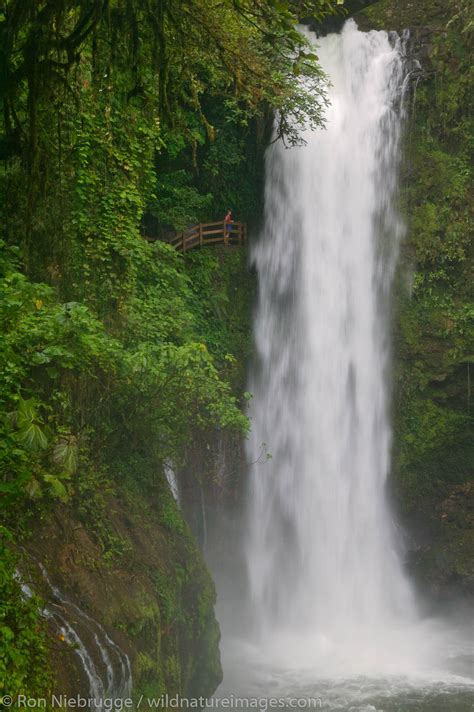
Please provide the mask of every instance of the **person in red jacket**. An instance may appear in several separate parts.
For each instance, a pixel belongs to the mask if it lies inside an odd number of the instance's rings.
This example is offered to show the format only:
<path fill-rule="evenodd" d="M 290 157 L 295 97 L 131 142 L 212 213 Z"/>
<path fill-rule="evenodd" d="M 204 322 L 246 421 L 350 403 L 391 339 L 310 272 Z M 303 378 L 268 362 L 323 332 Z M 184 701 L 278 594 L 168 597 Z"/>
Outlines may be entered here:
<path fill-rule="evenodd" d="M 233 223 L 233 219 L 231 210 L 229 209 L 226 215 L 224 220 L 225 226 L 225 240 L 227 241 L 228 237 L 229 237 L 232 230 Z"/>

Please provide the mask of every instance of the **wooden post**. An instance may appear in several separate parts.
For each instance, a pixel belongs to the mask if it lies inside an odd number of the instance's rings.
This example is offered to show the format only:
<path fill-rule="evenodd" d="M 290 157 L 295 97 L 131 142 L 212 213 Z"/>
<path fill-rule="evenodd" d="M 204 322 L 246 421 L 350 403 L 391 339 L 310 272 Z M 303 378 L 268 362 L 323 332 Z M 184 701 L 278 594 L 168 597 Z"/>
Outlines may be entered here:
<path fill-rule="evenodd" d="M 202 225 L 200 222 L 199 227 L 199 242 L 201 248 L 203 245 L 203 236 L 202 229 Z"/>
<path fill-rule="evenodd" d="M 243 223 L 239 223 L 238 242 L 239 246 L 243 245 L 242 244 L 243 230 Z"/>

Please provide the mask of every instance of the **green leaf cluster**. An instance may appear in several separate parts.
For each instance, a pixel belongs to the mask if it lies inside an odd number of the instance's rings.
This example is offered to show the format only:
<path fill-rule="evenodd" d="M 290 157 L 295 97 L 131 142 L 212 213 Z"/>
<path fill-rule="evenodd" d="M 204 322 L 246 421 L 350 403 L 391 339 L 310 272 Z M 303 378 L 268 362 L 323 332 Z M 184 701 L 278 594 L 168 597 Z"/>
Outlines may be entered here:
<path fill-rule="evenodd" d="M 9 415 L 4 426 L 5 439 L 2 488 L 8 494 L 40 496 L 43 488 L 64 501 L 74 489 L 72 479 L 80 468 L 79 445 L 91 447 L 109 422 L 112 431 L 116 413 L 128 413 L 123 425 L 130 439 L 129 444 L 146 442 L 161 460 L 177 452 L 191 430 L 213 424 L 245 431 L 247 423 L 229 386 L 221 377 L 205 344 L 193 340 L 192 315 L 185 307 L 190 298 L 187 275 L 177 269 L 178 256 L 165 246 L 160 249 L 171 257 L 167 270 L 148 267 L 122 318 L 128 323 L 120 339 L 110 335 L 87 306 L 76 303 L 60 304 L 46 285 L 33 285 L 6 263 L 0 318 L 3 333 L 1 398 Z"/>

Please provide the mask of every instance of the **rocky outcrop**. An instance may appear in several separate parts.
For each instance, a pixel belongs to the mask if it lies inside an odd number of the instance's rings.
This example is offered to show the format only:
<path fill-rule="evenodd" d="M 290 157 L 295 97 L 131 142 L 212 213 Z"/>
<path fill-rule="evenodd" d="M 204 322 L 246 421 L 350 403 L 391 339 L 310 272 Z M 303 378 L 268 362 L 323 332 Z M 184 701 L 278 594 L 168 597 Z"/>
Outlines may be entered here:
<path fill-rule="evenodd" d="M 219 650 L 219 628 L 214 615 L 215 591 L 205 564 L 166 484 L 163 480 L 147 497 L 137 491 L 129 495 L 107 497 L 103 520 L 93 522 L 72 507 L 56 507 L 50 515 L 37 522 L 21 556 L 21 575 L 28 588 L 38 594 L 44 602 L 51 643 L 52 668 L 56 677 L 52 690 L 58 694 L 92 696 L 129 696 L 137 697 L 143 692 L 156 697 L 166 693 L 192 697 L 210 696 L 222 679 Z M 105 527 L 108 532 L 108 550 L 98 542 Z"/>

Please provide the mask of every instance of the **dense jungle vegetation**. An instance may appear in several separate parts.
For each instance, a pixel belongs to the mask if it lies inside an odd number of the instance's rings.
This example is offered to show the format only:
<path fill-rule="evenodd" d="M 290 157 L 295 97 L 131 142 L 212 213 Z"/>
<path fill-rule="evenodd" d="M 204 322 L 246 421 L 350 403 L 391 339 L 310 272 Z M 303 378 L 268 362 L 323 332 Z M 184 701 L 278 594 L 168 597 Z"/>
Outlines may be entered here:
<path fill-rule="evenodd" d="M 215 254 L 205 252 L 184 257 L 159 239 L 200 220 L 220 219 L 230 206 L 238 220 L 250 220 L 258 214 L 262 152 L 270 114 L 278 111 L 277 135 L 289 144 L 295 143 L 299 124 L 320 124 L 325 85 L 314 54 L 294 28 L 297 13 L 321 18 L 341 3 L 324 0 L 294 4 L 281 0 L 5 0 L 0 11 L 2 119 L 0 136 L 2 225 L 0 318 L 2 327 L 0 397 L 3 418 L 0 446 L 2 543 L 0 635 L 0 689 L 37 695 L 49 686 L 47 638 L 35 598 L 26 601 L 15 576 L 17 545 L 27 539 L 29 530 L 60 506 L 88 523 L 106 558 L 121 555 L 123 544 L 107 527 L 105 492 L 120 497 L 123 490 L 155 491 L 167 460 L 179 463 L 185 445 L 218 428 L 245 434 L 249 424 L 241 408 L 242 365 L 250 335 L 237 323 L 230 324 L 223 316 L 229 297 L 229 275 L 242 272 L 246 259 L 232 253 L 220 261 Z M 163 525 L 183 529 L 177 513 L 163 512 Z M 306 78 L 306 91 L 297 81 Z"/>

